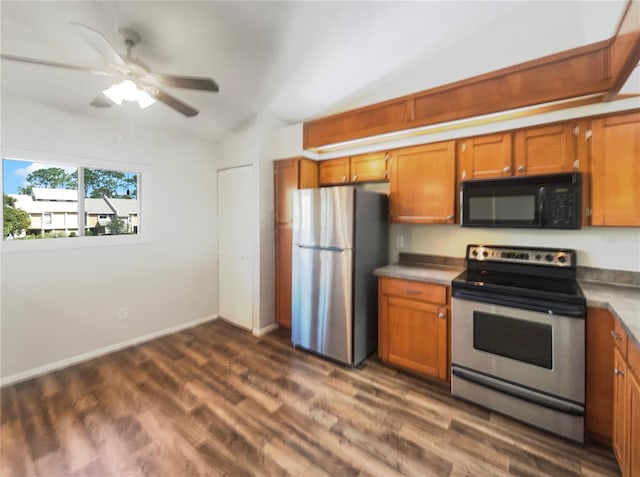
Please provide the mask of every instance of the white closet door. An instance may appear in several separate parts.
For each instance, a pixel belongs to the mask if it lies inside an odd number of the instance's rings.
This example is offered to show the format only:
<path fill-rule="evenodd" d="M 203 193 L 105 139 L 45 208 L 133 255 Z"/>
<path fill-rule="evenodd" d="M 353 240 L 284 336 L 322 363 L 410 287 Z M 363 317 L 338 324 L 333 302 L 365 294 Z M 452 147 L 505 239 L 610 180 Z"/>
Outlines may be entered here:
<path fill-rule="evenodd" d="M 218 315 L 241 327 L 252 329 L 252 283 L 253 279 L 252 232 L 253 209 L 252 204 L 252 166 L 245 166 L 218 171 Z"/>

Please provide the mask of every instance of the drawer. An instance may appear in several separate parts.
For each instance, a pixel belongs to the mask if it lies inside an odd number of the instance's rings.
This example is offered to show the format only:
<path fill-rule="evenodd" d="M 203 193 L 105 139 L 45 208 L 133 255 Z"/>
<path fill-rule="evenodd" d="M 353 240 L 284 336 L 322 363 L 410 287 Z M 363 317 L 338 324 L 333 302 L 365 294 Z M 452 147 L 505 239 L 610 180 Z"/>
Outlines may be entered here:
<path fill-rule="evenodd" d="M 381 292 L 385 295 L 392 295 L 412 299 L 445 305 L 447 304 L 447 286 L 410 280 L 399 279 L 383 277 L 381 279 Z"/>
<path fill-rule="evenodd" d="M 614 321 L 613 329 L 611 332 L 615 345 L 620 351 L 625 360 L 627 358 L 627 354 L 628 338 L 626 332 L 617 318 Z"/>

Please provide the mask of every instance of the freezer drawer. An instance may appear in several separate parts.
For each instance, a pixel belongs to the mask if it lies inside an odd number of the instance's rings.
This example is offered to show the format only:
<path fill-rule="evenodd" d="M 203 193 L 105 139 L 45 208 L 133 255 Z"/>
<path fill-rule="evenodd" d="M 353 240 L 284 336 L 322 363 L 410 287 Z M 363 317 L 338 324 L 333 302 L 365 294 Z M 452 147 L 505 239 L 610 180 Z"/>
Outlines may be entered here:
<path fill-rule="evenodd" d="M 294 245 L 293 251 L 292 330 L 292 342 L 296 345 L 350 365 L 353 360 L 352 335 L 353 331 L 352 308 L 352 251 L 348 250 L 343 251 L 312 248 Z"/>

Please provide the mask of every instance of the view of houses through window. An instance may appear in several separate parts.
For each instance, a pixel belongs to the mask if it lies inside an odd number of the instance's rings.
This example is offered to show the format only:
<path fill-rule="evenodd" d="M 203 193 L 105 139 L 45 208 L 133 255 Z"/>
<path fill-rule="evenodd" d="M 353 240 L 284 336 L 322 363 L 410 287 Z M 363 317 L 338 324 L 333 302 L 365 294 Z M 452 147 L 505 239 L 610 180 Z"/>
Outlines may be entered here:
<path fill-rule="evenodd" d="M 137 234 L 139 225 L 139 186 L 140 174 L 136 172 L 47 164 L 11 159 L 3 159 L 3 240 L 19 240 L 68 237 Z"/>

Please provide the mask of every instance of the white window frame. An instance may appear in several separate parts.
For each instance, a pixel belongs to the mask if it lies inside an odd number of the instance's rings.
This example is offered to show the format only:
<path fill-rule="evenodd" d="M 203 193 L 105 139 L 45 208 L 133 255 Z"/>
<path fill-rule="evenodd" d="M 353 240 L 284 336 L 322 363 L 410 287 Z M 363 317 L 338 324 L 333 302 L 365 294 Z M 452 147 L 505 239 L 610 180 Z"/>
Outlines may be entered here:
<path fill-rule="evenodd" d="M 33 162 L 82 168 L 114 170 L 138 173 L 138 234 L 133 234 L 94 236 L 80 236 L 54 239 L 28 240 L 0 240 L 2 254 L 19 253 L 47 250 L 69 250 L 79 248 L 86 248 L 144 244 L 152 242 L 152 214 L 150 200 L 152 189 L 152 169 L 151 165 L 138 162 L 112 160 L 23 149 L 2 147 L 1 159 L 17 160 L 27 162 Z M 84 200 L 78 200 L 78 230 L 84 226 Z M 79 173 L 78 182 L 78 191 L 84 190 L 83 176 Z M 3 168 L 0 167 L 0 184 L 4 185 Z M 83 199 L 83 193 L 79 192 L 79 199 Z M 0 221 L 5 221 L 0 211 Z"/>

